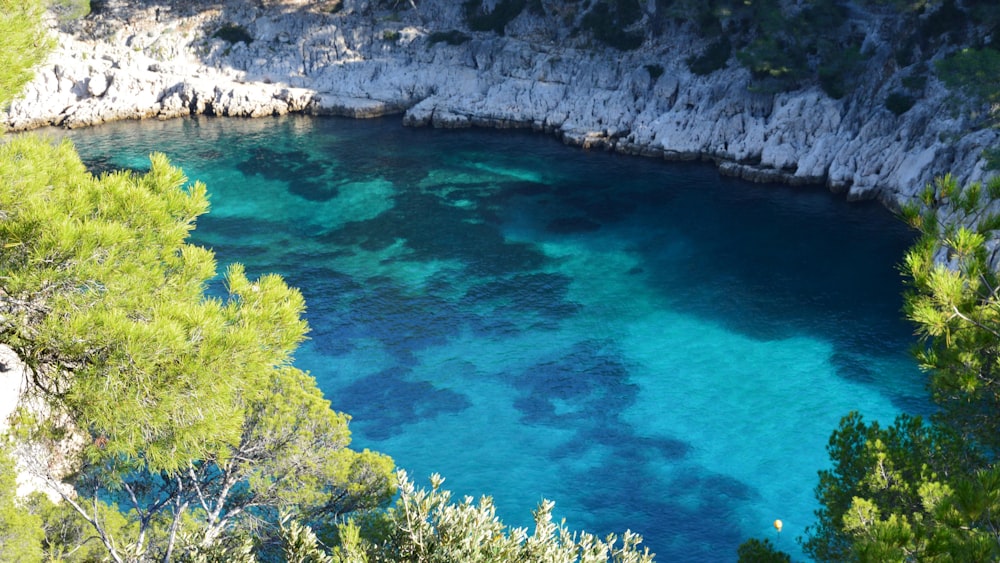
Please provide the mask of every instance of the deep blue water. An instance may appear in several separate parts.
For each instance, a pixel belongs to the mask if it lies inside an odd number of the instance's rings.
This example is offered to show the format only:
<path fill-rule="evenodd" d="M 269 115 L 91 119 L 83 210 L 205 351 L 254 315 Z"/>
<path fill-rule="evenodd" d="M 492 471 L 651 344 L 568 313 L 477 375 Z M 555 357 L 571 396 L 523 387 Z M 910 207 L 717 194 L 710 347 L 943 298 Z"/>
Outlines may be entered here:
<path fill-rule="evenodd" d="M 824 447 L 839 419 L 853 409 L 880 420 L 925 408 L 922 379 L 908 353 L 913 331 L 900 316 L 902 280 L 895 267 L 913 236 L 877 204 L 849 204 L 821 189 L 752 184 L 722 178 L 708 165 L 667 163 L 566 147 L 550 137 L 515 132 L 413 130 L 400 127 L 397 118 L 364 121 L 290 117 L 244 121 L 207 119 L 115 124 L 67 133 L 91 165 L 148 168 L 148 152 L 160 150 L 209 188 L 213 211 L 201 219 L 193 240 L 214 249 L 221 264 L 242 261 L 251 275 L 277 271 L 305 294 L 312 337 L 297 353 L 297 365 L 312 372 L 335 408 L 352 414 L 355 445 L 387 452 L 421 484 L 438 471 L 457 495 L 492 495 L 507 524 L 530 525 L 530 512 L 543 497 L 556 500 L 556 515 L 571 527 L 603 534 L 631 529 L 642 534 L 660 561 L 734 561 L 736 546 L 749 537 L 768 537 L 799 557 L 794 540 L 812 520 L 817 470 L 827 465 Z M 770 524 L 778 517 L 786 524 L 779 539 Z"/>

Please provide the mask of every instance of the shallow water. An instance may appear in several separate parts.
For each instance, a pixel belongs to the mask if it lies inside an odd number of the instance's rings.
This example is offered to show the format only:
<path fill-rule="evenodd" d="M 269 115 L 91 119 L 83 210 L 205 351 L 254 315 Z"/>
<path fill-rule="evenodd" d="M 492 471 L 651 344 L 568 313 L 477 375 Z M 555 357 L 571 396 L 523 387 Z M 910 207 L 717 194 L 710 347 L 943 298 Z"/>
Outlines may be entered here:
<path fill-rule="evenodd" d="M 768 537 L 800 558 L 794 540 L 812 520 L 817 470 L 828 465 L 823 447 L 840 418 L 853 409 L 886 422 L 899 412 L 926 409 L 922 379 L 908 353 L 913 331 L 900 316 L 902 280 L 895 267 L 913 235 L 877 204 L 848 204 L 819 188 L 792 188 L 723 179 L 708 165 L 669 163 L 569 148 L 548 137 L 516 132 L 412 130 L 399 127 L 397 118 L 364 121 L 289 117 L 248 121 L 206 119 L 114 124 L 67 133 L 92 166 L 148 168 L 148 152 L 159 149 L 209 188 L 213 211 L 201 219 L 193 240 L 214 249 L 221 264 L 240 260 L 251 275 L 277 271 L 305 293 L 312 331 L 295 364 L 312 372 L 334 407 L 352 414 L 355 445 L 387 452 L 425 486 L 428 474 L 440 472 L 456 495 L 492 495 L 507 524 L 530 525 L 530 512 L 543 497 L 556 500 L 556 515 L 571 527 L 603 534 L 631 529 L 642 534 L 659 561 L 735 560 L 736 546 L 749 537 Z M 770 525 L 777 517 L 786 523 L 780 538 Z"/>

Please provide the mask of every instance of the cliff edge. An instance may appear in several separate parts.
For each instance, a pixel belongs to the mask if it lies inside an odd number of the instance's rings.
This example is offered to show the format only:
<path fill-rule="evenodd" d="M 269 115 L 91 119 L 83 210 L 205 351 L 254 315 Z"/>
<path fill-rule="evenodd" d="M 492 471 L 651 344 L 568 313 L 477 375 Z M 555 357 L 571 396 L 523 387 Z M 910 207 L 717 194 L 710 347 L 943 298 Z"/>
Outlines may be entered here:
<path fill-rule="evenodd" d="M 298 112 L 366 117 L 402 112 L 406 125 L 524 127 L 554 134 L 571 144 L 670 159 L 712 159 L 723 173 L 752 180 L 824 185 L 852 200 L 877 198 L 892 208 L 915 198 L 934 177 L 951 171 L 963 183 L 986 177 L 983 149 L 1000 143 L 1000 131 L 979 124 L 955 105 L 955 95 L 931 74 L 911 107 L 901 113 L 888 110 L 886 102 L 911 70 L 896 63 L 891 46 L 880 42 L 888 24 L 885 15 L 854 10 L 851 24 L 862 39 L 867 61 L 848 95 L 836 100 L 815 85 L 784 92 L 754 92 L 752 73 L 732 57 L 718 70 L 698 75 L 689 69 L 691 58 L 704 51 L 706 42 L 687 21 L 659 18 L 660 32 L 632 50 L 620 50 L 598 43 L 566 22 L 574 21 L 568 14 L 523 11 L 497 31 L 471 31 L 461 3 L 448 0 L 423 0 L 414 3 L 371 0 L 291 0 L 199 2 L 188 0 L 94 2 L 94 14 L 55 28 L 60 46 L 2 120 L 10 130 L 21 130 L 50 125 L 80 127 L 117 119 L 170 118 L 187 115 L 259 116 Z M 659 3 L 647 1 L 642 18 L 655 18 Z"/>

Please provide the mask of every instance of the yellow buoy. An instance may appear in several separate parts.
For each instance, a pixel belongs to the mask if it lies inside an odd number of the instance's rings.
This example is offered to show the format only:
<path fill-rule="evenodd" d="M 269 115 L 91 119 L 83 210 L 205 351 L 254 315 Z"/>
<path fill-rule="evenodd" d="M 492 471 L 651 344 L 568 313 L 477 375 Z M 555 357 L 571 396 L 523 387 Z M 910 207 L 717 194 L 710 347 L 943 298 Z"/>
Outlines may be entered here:
<path fill-rule="evenodd" d="M 776 530 L 780 533 L 782 529 L 783 525 L 783 523 L 780 519 L 776 519 L 773 524 Z"/>

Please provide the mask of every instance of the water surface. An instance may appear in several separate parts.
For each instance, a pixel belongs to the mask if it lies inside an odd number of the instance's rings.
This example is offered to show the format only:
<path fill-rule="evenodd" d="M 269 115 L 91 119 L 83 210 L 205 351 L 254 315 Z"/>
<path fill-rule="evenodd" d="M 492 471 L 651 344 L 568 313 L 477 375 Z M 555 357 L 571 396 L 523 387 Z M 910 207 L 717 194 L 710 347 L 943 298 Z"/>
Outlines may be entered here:
<path fill-rule="evenodd" d="M 768 537 L 798 556 L 794 540 L 812 520 L 817 470 L 827 466 L 824 445 L 840 418 L 853 409 L 886 422 L 899 412 L 925 409 L 921 377 L 907 354 L 913 332 L 901 318 L 901 279 L 895 268 L 913 235 L 876 204 L 849 204 L 819 188 L 793 188 L 723 179 L 708 165 L 671 163 L 568 148 L 551 138 L 519 132 L 411 130 L 400 127 L 398 118 L 364 121 L 289 117 L 246 121 L 207 119 L 115 124 L 69 133 L 92 166 L 148 168 L 148 152 L 159 150 L 209 188 L 213 211 L 201 219 L 193 240 L 214 249 L 221 263 L 244 262 L 250 275 L 278 272 L 305 294 L 312 337 L 298 352 L 296 364 L 312 373 L 335 408 L 352 414 L 355 445 L 385 451 L 422 484 L 437 471 L 457 495 L 492 495 L 508 524 L 530 525 L 530 512 L 543 497 L 556 500 L 556 517 L 600 535 L 632 529 L 642 534 L 660 561 L 734 560 L 737 544 L 752 536 Z M 780 539 L 770 525 L 777 517 L 786 523 Z"/>

